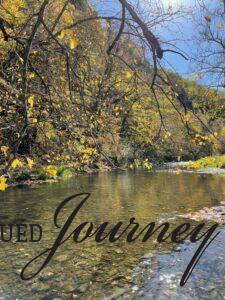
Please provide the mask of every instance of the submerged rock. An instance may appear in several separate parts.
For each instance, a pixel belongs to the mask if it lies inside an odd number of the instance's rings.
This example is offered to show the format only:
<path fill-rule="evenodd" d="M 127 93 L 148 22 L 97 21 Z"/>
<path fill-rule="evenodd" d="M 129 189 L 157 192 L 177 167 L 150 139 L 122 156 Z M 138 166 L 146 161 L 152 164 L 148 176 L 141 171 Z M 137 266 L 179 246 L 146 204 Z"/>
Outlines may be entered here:
<path fill-rule="evenodd" d="M 39 277 L 39 280 L 44 282 L 50 280 L 54 278 L 55 274 L 53 272 L 49 272 L 45 274 L 44 274 Z"/>
<path fill-rule="evenodd" d="M 124 275 L 120 274 L 118 274 L 114 276 L 113 279 L 114 280 L 120 280 L 125 278 Z"/>
<path fill-rule="evenodd" d="M 123 296 L 123 295 L 126 291 L 126 290 L 122 288 L 117 287 L 113 289 L 115 290 L 114 291 L 113 296 L 112 294 L 109 298 L 108 296 L 108 299 L 113 300 L 117 299 Z"/>
<path fill-rule="evenodd" d="M 74 290 L 76 291 L 74 292 L 79 293 L 85 293 L 87 290 L 89 286 L 89 285 L 85 283 L 83 284 L 82 284 Z"/>
<path fill-rule="evenodd" d="M 187 267 L 197 248 L 193 243 L 185 243 L 179 247 L 181 251 L 173 251 L 169 254 L 156 254 L 152 257 L 146 258 L 149 263 L 149 268 L 145 269 L 139 264 L 134 273 L 134 277 L 136 290 L 132 289 L 127 291 L 129 295 L 130 299 L 145 299 L 152 300 L 156 299 L 161 300 L 185 300 L 216 299 L 220 300 L 224 299 L 225 291 L 225 287 L 224 283 L 225 279 L 225 271 L 224 267 L 225 255 L 224 251 L 221 251 L 221 246 L 223 247 L 225 240 L 225 231 L 221 227 L 221 232 L 216 239 L 204 253 L 192 273 L 188 281 L 184 286 L 180 287 L 180 281 L 184 272 Z"/>

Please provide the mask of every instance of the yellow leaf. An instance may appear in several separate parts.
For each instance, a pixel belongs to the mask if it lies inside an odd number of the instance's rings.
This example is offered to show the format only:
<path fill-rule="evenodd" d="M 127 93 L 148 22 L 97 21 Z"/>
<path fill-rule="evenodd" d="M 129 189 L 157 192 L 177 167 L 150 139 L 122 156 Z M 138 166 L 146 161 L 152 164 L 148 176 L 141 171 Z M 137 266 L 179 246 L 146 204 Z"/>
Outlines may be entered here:
<path fill-rule="evenodd" d="M 126 78 L 131 78 L 132 76 L 132 72 L 127 71 L 125 75 L 126 75 Z"/>
<path fill-rule="evenodd" d="M 203 74 L 200 70 L 197 74 L 200 79 L 204 78 L 203 77 Z"/>
<path fill-rule="evenodd" d="M 171 133 L 168 131 L 167 130 L 164 136 L 165 139 L 169 138 L 170 136 L 171 138 Z"/>
<path fill-rule="evenodd" d="M 3 146 L 2 145 L 1 150 L 4 154 L 6 157 L 7 155 L 7 153 L 9 149 L 9 147 Z"/>
<path fill-rule="evenodd" d="M 210 16 L 206 16 L 204 17 L 206 21 L 210 23 L 211 21 L 211 17 Z"/>
<path fill-rule="evenodd" d="M 11 165 L 13 169 L 14 167 L 14 169 L 18 167 L 22 167 L 22 162 L 20 160 L 16 159 L 12 162 L 12 164 Z"/>
<path fill-rule="evenodd" d="M 132 105 L 132 109 L 140 109 L 142 107 L 137 103 L 135 103 Z"/>
<path fill-rule="evenodd" d="M 27 157 L 27 162 L 30 169 L 32 169 L 34 164 L 34 161 L 28 158 Z"/>
<path fill-rule="evenodd" d="M 34 96 L 32 96 L 28 98 L 28 103 L 31 108 L 33 108 L 34 104 Z"/>
<path fill-rule="evenodd" d="M 111 25 L 111 23 L 108 19 L 106 22 L 106 26 L 109 28 Z"/>
<path fill-rule="evenodd" d="M 38 52 L 35 50 L 31 51 L 32 56 L 33 55 L 36 55 Z"/>
<path fill-rule="evenodd" d="M 70 40 L 70 49 L 75 49 L 78 45 L 78 39 L 76 37 L 72 37 Z"/>
<path fill-rule="evenodd" d="M 225 25 L 225 23 L 220 23 L 218 26 L 219 31 L 220 30 L 224 29 Z"/>
<path fill-rule="evenodd" d="M 35 77 L 35 73 L 33 72 L 29 74 L 29 78 L 31 79 Z"/>
<path fill-rule="evenodd" d="M 0 178 L 0 191 L 4 191 L 8 186 L 6 182 L 7 182 L 7 178 L 3 176 L 1 177 Z"/>
<path fill-rule="evenodd" d="M 57 173 L 57 171 L 51 166 L 47 166 L 46 168 L 46 172 L 52 176 L 52 177 L 56 177 Z"/>
<path fill-rule="evenodd" d="M 65 31 L 62 30 L 59 36 L 58 37 L 59 39 L 63 39 L 65 36 Z"/>
<path fill-rule="evenodd" d="M 184 117 L 184 121 L 185 123 L 189 122 L 190 118 L 190 116 L 189 115 L 185 115 Z"/>

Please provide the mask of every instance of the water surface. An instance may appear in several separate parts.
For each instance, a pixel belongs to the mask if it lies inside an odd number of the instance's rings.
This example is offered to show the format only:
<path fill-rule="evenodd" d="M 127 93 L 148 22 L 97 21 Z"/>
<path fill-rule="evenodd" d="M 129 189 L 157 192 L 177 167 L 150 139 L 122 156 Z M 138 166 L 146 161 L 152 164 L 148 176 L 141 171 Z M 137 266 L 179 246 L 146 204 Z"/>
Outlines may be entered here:
<path fill-rule="evenodd" d="M 84 221 L 91 221 L 96 225 L 106 221 L 115 224 L 120 220 L 128 225 L 130 217 L 134 217 L 143 227 L 150 222 L 158 222 L 171 220 L 174 226 L 184 221 L 177 216 L 193 211 L 197 211 L 205 207 L 210 207 L 218 204 L 225 199 L 225 178 L 219 176 L 190 174 L 186 173 L 177 174 L 168 172 L 139 172 L 116 172 L 77 176 L 68 180 L 50 184 L 38 185 L 27 188 L 11 188 L 4 192 L 0 193 L 0 210 L 1 223 L 36 223 L 41 224 L 44 230 L 41 242 L 36 244 L 28 243 L 1 243 L 0 254 L 0 287 L 4 293 L 14 299 L 52 299 L 56 298 L 65 299 L 92 299 L 129 298 L 149 298 L 161 299 L 157 289 L 166 286 L 159 269 L 153 264 L 154 260 L 163 262 L 162 270 L 170 271 L 171 265 L 171 255 L 169 251 L 173 253 L 174 246 L 168 243 L 159 245 L 152 238 L 144 244 L 139 240 L 131 244 L 126 243 L 124 238 L 113 244 L 106 241 L 98 244 L 91 238 L 80 244 L 76 244 L 71 240 L 62 245 L 52 261 L 36 279 L 26 282 L 22 281 L 19 275 L 21 270 L 29 260 L 52 244 L 59 231 L 53 224 L 53 216 L 56 208 L 63 199 L 74 194 L 82 192 L 88 192 L 92 195 L 78 214 L 73 224 L 74 228 Z M 63 212 L 61 217 L 62 223 L 75 206 L 73 201 Z M 224 279 L 225 273 L 220 270 L 214 283 L 217 287 L 218 278 Z M 143 258 L 147 253 L 152 258 L 145 261 L 142 269 Z M 166 293 L 165 299 L 172 299 Z M 153 281 L 156 288 L 150 286 Z M 149 275 L 154 274 L 154 281 Z M 192 289 L 198 288 L 194 285 Z M 178 295 L 179 291 L 174 294 Z"/>

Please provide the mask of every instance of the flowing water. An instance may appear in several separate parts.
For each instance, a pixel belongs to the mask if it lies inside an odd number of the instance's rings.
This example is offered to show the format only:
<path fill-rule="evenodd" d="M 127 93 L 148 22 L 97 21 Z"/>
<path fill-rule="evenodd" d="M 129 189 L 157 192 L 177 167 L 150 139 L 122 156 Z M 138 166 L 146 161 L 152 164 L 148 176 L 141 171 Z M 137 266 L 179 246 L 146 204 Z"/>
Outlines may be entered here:
<path fill-rule="evenodd" d="M 126 243 L 125 238 L 113 243 L 106 241 L 97 244 L 92 237 L 79 245 L 70 239 L 61 246 L 49 264 L 35 279 L 28 281 L 21 281 L 20 273 L 25 264 L 46 248 L 51 247 L 60 230 L 54 226 L 53 217 L 55 210 L 62 200 L 76 193 L 89 192 L 91 196 L 79 212 L 72 225 L 74 230 L 81 222 L 90 221 L 97 225 L 107 220 L 112 225 L 120 221 L 127 225 L 131 217 L 135 217 L 142 227 L 153 221 L 157 223 L 170 220 L 174 226 L 185 221 L 179 216 L 187 213 L 216 205 L 225 200 L 225 178 L 217 175 L 201 175 L 185 173 L 178 174 L 167 172 L 139 172 L 115 172 L 76 176 L 71 179 L 52 184 L 36 185 L 28 188 L 10 188 L 6 191 L 0 193 L 0 212 L 1 224 L 34 223 L 40 224 L 43 228 L 43 237 L 39 243 L 18 243 L 12 242 L 0 244 L 0 293 L 3 299 L 125 299 L 224 299 L 225 291 L 225 255 L 223 256 L 225 245 L 225 239 L 222 233 L 217 240 L 204 255 L 201 262 L 185 287 L 180 288 L 178 282 L 191 257 L 192 251 L 196 245 L 185 243 L 179 249 L 168 242 L 159 245 L 152 237 L 148 242 L 144 243 L 138 240 L 130 244 Z M 77 198 L 65 208 L 60 219 L 63 223 L 74 207 L 79 202 Z"/>

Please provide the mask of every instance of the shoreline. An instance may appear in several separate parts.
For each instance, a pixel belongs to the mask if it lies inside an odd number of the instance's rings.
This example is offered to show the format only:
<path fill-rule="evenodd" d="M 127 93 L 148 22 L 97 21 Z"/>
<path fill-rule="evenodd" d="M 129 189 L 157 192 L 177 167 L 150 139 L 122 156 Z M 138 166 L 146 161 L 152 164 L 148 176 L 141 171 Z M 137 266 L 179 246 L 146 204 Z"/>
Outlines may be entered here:
<path fill-rule="evenodd" d="M 189 162 L 171 162 L 169 163 L 165 163 L 161 165 L 157 165 L 153 166 L 152 170 L 147 171 L 150 173 L 153 172 L 169 172 L 178 174 L 182 173 L 186 173 L 204 175 L 224 175 L 225 177 L 225 169 L 221 168 L 205 168 L 197 170 L 189 170 L 187 169 Z M 123 168 L 119 167 L 118 169 L 114 169 L 110 168 L 106 169 L 95 169 L 84 172 L 79 173 L 75 173 L 70 176 L 67 178 L 58 177 L 50 179 L 42 180 L 30 180 L 32 179 L 10 183 L 8 184 L 8 188 L 24 187 L 29 186 L 41 184 L 55 183 L 60 181 L 61 180 L 65 180 L 69 178 L 85 174 L 90 174 L 88 175 L 106 172 L 111 172 L 116 170 L 125 171 L 132 171 L 128 168 Z"/>
<path fill-rule="evenodd" d="M 212 168 L 212 167 L 197 169 L 193 170 L 187 169 L 189 164 L 189 162 L 172 162 L 170 163 L 166 163 L 162 166 L 164 167 L 162 170 L 162 171 L 177 172 L 177 171 L 187 173 L 203 174 L 220 175 L 225 175 L 225 169 L 223 168 Z"/>

